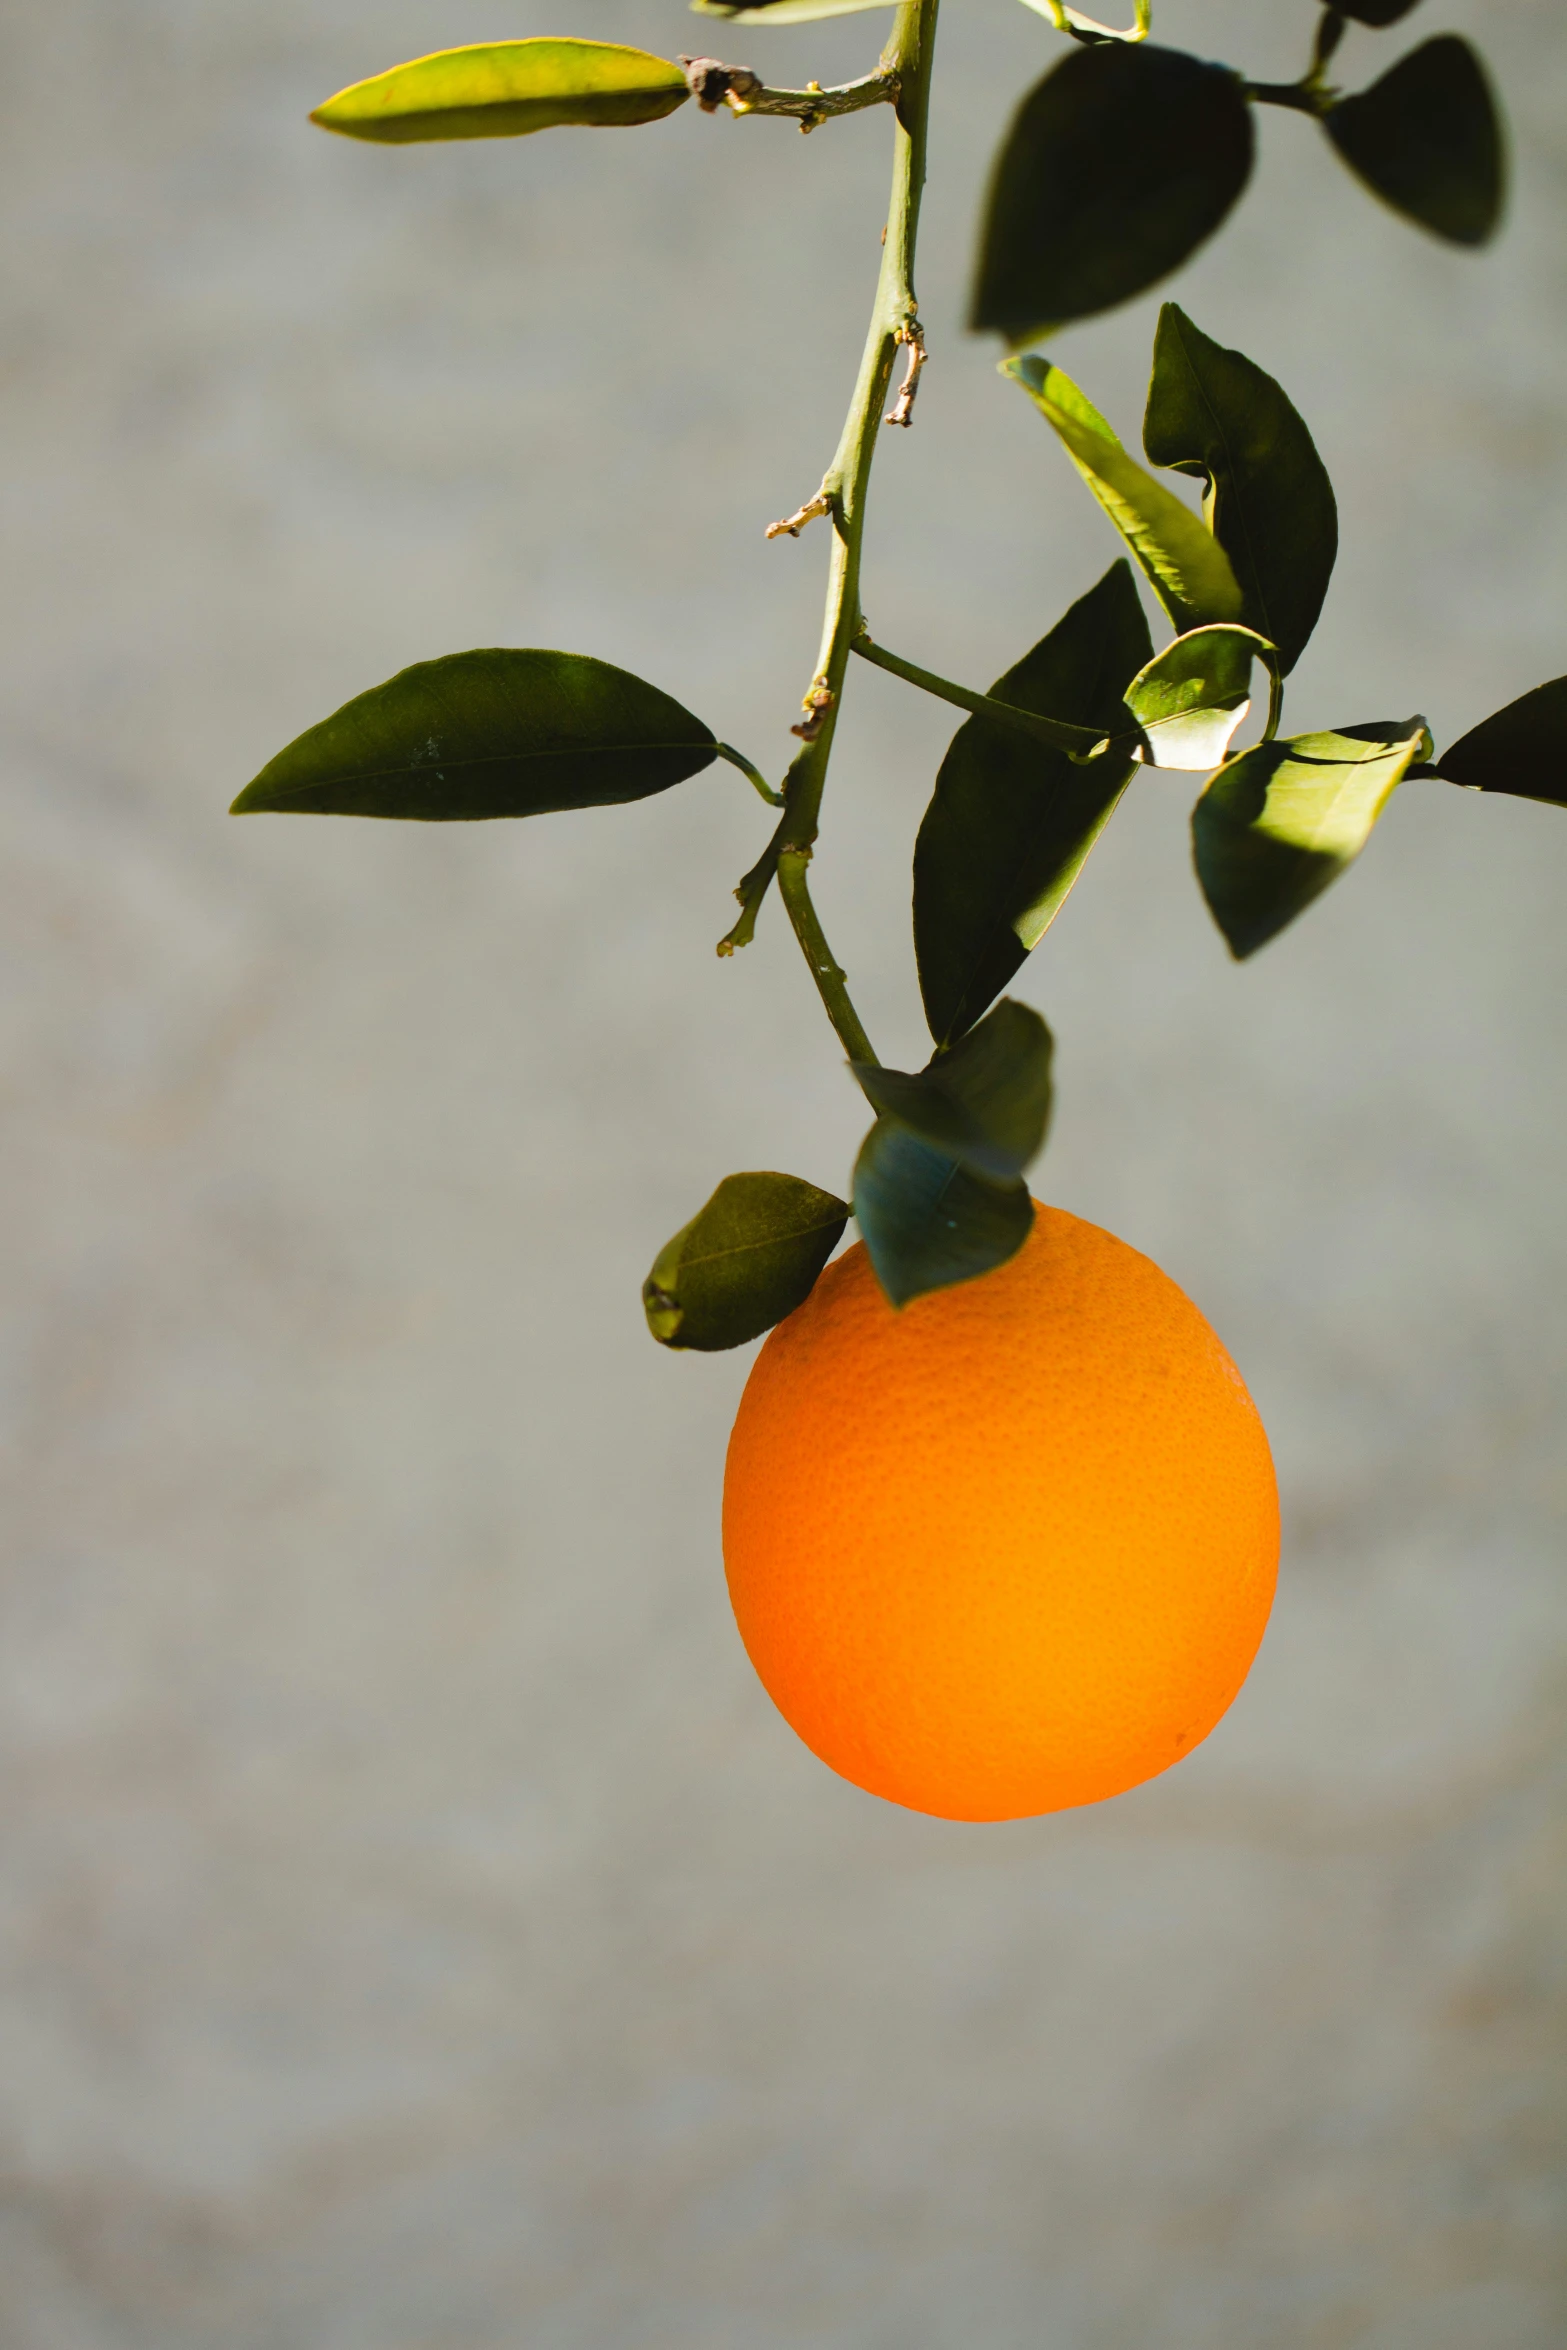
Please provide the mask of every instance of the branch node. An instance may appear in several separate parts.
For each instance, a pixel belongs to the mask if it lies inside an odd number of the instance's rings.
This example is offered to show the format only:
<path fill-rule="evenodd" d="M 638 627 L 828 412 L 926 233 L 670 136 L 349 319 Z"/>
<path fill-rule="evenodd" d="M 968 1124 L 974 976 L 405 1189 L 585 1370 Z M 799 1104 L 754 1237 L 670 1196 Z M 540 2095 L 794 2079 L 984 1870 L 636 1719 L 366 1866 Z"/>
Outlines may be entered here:
<path fill-rule="evenodd" d="M 818 518 L 829 516 L 832 511 L 832 501 L 824 482 L 823 488 L 793 515 L 767 526 L 765 537 L 770 540 L 786 535 L 797 539 L 808 524 Z"/>
<path fill-rule="evenodd" d="M 678 61 L 684 70 L 688 86 L 703 112 L 713 115 L 726 100 L 736 111 L 744 111 L 746 102 L 764 89 L 763 81 L 750 68 L 729 66 L 712 57 L 690 57 L 682 54 Z"/>
<path fill-rule="evenodd" d="M 803 720 L 792 727 L 791 733 L 805 743 L 814 743 L 818 738 L 838 697 L 820 676 L 803 700 L 802 707 L 806 714 Z"/>
<path fill-rule="evenodd" d="M 921 374 L 929 358 L 924 331 L 918 320 L 914 319 L 898 330 L 896 341 L 906 352 L 906 371 L 894 405 L 885 419 L 887 426 L 911 427 Z"/>

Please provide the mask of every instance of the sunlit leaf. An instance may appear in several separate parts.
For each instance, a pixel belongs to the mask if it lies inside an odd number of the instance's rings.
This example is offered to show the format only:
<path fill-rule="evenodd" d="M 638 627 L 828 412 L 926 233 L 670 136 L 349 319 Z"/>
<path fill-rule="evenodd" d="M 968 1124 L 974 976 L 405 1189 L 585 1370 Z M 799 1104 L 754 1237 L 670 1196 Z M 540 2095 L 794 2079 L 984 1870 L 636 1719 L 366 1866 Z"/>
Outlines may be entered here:
<path fill-rule="evenodd" d="M 1284 674 L 1293 667 L 1319 618 L 1339 543 L 1333 488 L 1306 425 L 1278 383 L 1244 355 L 1213 342 L 1172 302 L 1161 310 L 1144 427 L 1144 448 L 1151 462 L 1204 480 L 1205 514 L 1214 535 L 1228 555 L 1244 598 L 1241 618 L 1277 646 Z"/>
<path fill-rule="evenodd" d="M 624 126 L 656 121 L 677 109 L 691 94 L 680 66 L 633 47 L 576 39 L 536 38 L 461 47 L 424 56 L 348 87 L 316 109 L 310 118 L 318 125 L 353 137 L 388 143 L 523 135 L 559 125 Z"/>
<path fill-rule="evenodd" d="M 1486 243 L 1499 225 L 1505 193 L 1505 161 L 1501 120 L 1484 71 L 1472 47 L 1455 34 L 1437 36 L 1401 60 L 1367 91 L 1340 101 L 1323 118 L 1327 132 L 1345 161 L 1390 206 L 1444 239 L 1469 246 Z"/>
<path fill-rule="evenodd" d="M 1241 620 L 1245 599 L 1226 551 L 1201 520 L 1174 492 L 1152 478 L 1126 451 L 1110 427 L 1066 374 L 1041 358 L 1033 356 L 1004 361 L 1002 371 L 1021 385 L 1059 436 L 1080 473 L 1140 563 L 1179 633 L 1211 622 Z"/>
<path fill-rule="evenodd" d="M 1124 699 L 1144 731 L 1155 766 L 1206 773 L 1219 765 L 1249 709 L 1253 662 L 1269 657 L 1274 649 L 1253 630 L 1218 624 L 1181 636 L 1151 660 L 1127 688 Z"/>
<path fill-rule="evenodd" d="M 972 1026 L 1038 943 L 1058 912 L 1134 770 L 1131 750 L 1109 752 L 1082 764 L 980 716 L 962 726 L 946 754 L 918 837 L 914 865 L 914 924 L 921 990 L 930 1030 L 938 1043 L 950 1042 Z M 1120 560 L 1035 649 L 991 687 L 995 699 L 1112 733 L 1133 724 L 1122 698 L 1127 681 L 1147 663 L 1153 647 L 1129 565 Z"/>
<path fill-rule="evenodd" d="M 1530 691 L 1472 729 L 1435 762 L 1438 774 L 1456 785 L 1567 806 L 1567 678 L 1559 678 Z"/>
<path fill-rule="evenodd" d="M 854 1210 L 877 1278 L 893 1306 L 901 1308 L 922 1294 L 979 1277 L 1014 1256 L 1028 1238 L 1035 1210 L 1024 1183 L 999 1186 L 969 1173 L 954 1159 L 922 1140 L 898 1120 L 882 1116 L 873 1126 L 859 1154 L 854 1177 Z"/>
<path fill-rule="evenodd" d="M 650 1332 L 663 1344 L 677 1350 L 720 1351 L 745 1343 L 782 1320 L 806 1299 L 841 1236 L 850 1212 L 845 1202 L 794 1176 L 760 1171 L 726 1177 L 701 1211 L 661 1250 L 642 1292 Z"/>
<path fill-rule="evenodd" d="M 898 1121 L 972 1173 L 1003 1184 L 1016 1181 L 1044 1145 L 1052 1101 L 1052 1037 L 1043 1019 L 1028 1007 L 1006 998 L 950 1049 L 938 1053 L 924 1071 L 905 1073 L 870 1064 L 854 1064 L 854 1073 L 875 1110 Z"/>
<path fill-rule="evenodd" d="M 1216 229 L 1247 183 L 1253 159 L 1253 124 L 1241 81 L 1232 71 L 1153 44 L 1109 41 L 1072 50 L 1024 100 L 997 158 L 988 199 L 971 323 L 1021 345 L 1128 300 L 1176 269 Z"/>
<path fill-rule="evenodd" d="M 624 670 L 587 656 L 540 650 L 477 650 L 415 665 L 354 700 L 287 746 L 235 800 L 231 813 L 292 812 L 430 821 L 483 820 L 630 802 L 669 788 L 708 767 L 718 752 L 713 733 L 672 698 Z"/>
<path fill-rule="evenodd" d="M 1237 959 L 1249 956 L 1283 929 L 1358 856 L 1395 788 L 1414 762 L 1430 757 L 1430 737 L 1421 718 L 1402 722 L 1380 722 L 1255 746 L 1217 774 L 1193 811 L 1193 836 L 1197 871 L 1207 902 Z"/>

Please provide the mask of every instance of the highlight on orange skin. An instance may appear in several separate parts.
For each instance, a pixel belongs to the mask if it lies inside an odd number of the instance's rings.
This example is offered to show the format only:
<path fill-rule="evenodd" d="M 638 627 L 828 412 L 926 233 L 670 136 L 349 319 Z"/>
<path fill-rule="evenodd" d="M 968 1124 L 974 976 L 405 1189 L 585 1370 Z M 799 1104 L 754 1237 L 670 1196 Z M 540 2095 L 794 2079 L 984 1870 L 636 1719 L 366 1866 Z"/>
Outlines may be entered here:
<path fill-rule="evenodd" d="M 723 1520 L 726 1571 L 738 1627 L 756 1670 L 783 1716 L 818 1757 L 859 1787 L 915 1810 L 970 1822 L 1034 1815 L 1115 1795 L 1168 1768 L 1207 1736 L 1234 1699 L 1258 1650 L 1273 1602 L 1279 1547 L 1278 1492 L 1267 1437 L 1238 1371 L 1195 1304 L 1146 1257 L 1092 1224 L 1041 1204 L 1024 1250 L 995 1273 L 892 1309 L 860 1243 L 832 1263 L 806 1302 L 769 1335 L 747 1382 L 728 1451 Z"/>

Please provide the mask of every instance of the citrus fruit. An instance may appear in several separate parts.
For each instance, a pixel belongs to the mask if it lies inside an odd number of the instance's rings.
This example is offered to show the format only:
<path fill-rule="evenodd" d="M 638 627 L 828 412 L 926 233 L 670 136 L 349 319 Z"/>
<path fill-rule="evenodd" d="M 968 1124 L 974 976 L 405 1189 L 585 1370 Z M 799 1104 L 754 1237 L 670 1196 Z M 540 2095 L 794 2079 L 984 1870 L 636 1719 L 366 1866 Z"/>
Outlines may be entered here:
<path fill-rule="evenodd" d="M 1279 1544 L 1277 1488 L 1265 1431 L 1237 1371 L 1201 1312 L 1157 1266 L 1107 1231 L 1042 1205 L 1022 1251 L 996 1272 L 892 1308 L 860 1243 L 828 1267 L 807 1300 L 767 1338 L 745 1388 L 728 1452 L 723 1517 L 726 1571 L 739 1630 L 760 1678 L 784 1717 L 819 1758 L 860 1787 L 918 1811 L 966 1821 L 1017 1818 L 1110 1797 L 1169 1767 L 1205 1737 L 1235 1698 L 1260 1644 L 1273 1597 Z"/>

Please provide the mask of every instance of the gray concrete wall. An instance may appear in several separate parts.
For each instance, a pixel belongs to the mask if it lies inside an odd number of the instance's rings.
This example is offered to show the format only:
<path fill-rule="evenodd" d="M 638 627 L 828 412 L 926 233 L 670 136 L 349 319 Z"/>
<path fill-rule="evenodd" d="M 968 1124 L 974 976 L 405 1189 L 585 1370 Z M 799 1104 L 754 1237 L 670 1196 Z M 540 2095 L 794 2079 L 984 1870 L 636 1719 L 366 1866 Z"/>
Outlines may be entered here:
<path fill-rule="evenodd" d="M 875 120 L 821 133 L 682 117 L 642 134 L 381 153 L 308 130 L 307 105 L 397 58 L 461 39 L 571 28 L 836 75 L 873 50 L 882 20 L 718 42 L 669 0 L 5 0 L 0 84 L 5 1422 L 8 1531 L 0 1583 L 0 2343 L 36 2350 L 1554 2350 L 1566 2334 L 1563 2006 L 1566 819 L 1412 784 L 1354 875 L 1252 967 L 1231 967 L 1190 882 L 1180 784 L 1139 786 L 1022 987 L 1059 1030 L 1061 1114 L 1039 1187 L 1151 1252 L 1204 1304 L 1253 1383 L 1280 1456 L 1288 1536 L 1275 1625 L 1234 1714 L 1176 1773 L 1104 1809 L 985 1831 L 909 1817 L 835 1782 L 771 1713 L 730 1625 L 715 1538 L 719 1465 L 745 1361 L 667 1359 L 642 1334 L 637 1285 L 656 1246 L 730 1168 L 778 1163 L 841 1186 L 862 1119 L 777 912 L 733 964 L 711 954 L 765 816 L 725 772 L 634 810 L 468 831 L 224 819 L 230 794 L 292 734 L 408 660 L 493 641 L 587 648 L 656 677 L 775 770 L 814 648 L 823 546 L 763 543 L 760 526 L 814 487 L 838 426 L 875 264 L 886 138 Z M 1567 663 L 1567 16 L 1544 0 L 1444 0 L 1344 55 L 1357 80 L 1429 27 L 1480 31 L 1517 122 L 1518 195 L 1507 241 L 1483 260 L 1438 249 L 1361 198 L 1296 118 L 1266 119 L 1258 186 L 1180 299 L 1282 376 L 1317 429 L 1346 510 L 1339 584 L 1291 703 L 1301 725 L 1426 709 L 1442 738 Z M 1013 0 L 952 0 L 923 283 L 935 354 L 916 430 L 884 449 L 866 598 L 885 639 L 976 680 L 1016 658 L 1115 551 L 1058 451 L 959 326 L 976 197 L 999 118 L 1055 44 Z M 921 1050 L 907 926 L 907 851 L 947 729 L 942 711 L 871 674 L 854 679 L 818 870 L 824 913 L 889 1058 Z M 1269 72 L 1294 69 L 1313 10 L 1161 0 L 1161 28 Z M 1154 304 L 1065 339 L 1062 360 L 1132 430 Z"/>

